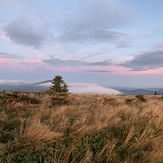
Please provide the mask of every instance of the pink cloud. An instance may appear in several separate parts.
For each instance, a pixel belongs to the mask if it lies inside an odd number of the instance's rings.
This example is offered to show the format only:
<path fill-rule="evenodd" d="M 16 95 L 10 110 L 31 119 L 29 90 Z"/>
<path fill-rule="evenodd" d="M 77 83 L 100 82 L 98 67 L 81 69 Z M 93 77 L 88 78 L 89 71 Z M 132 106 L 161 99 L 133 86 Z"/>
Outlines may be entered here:
<path fill-rule="evenodd" d="M 17 71 L 26 72 L 41 71 L 43 70 L 48 71 L 52 71 L 56 69 L 58 68 L 56 68 L 54 69 L 53 67 L 46 64 L 42 62 L 42 60 L 37 59 L 33 59 L 25 58 L 21 59 L 5 58 L 0 58 L 0 69 L 4 71 Z M 64 71 L 64 69 L 61 70 Z"/>
<path fill-rule="evenodd" d="M 92 67 L 87 67 L 87 68 L 85 67 L 86 70 L 91 70 L 91 71 L 95 70 L 94 71 L 98 70 L 99 72 L 99 70 L 102 71 L 106 71 L 106 74 L 108 70 L 108 73 L 126 75 L 134 76 L 135 75 L 142 75 L 153 74 L 157 74 L 163 71 L 163 68 L 160 68 L 151 70 L 137 71 L 133 71 L 132 69 L 121 66 L 104 66 L 106 67 L 102 66 L 96 66 Z"/>
<path fill-rule="evenodd" d="M 80 72 L 78 73 L 83 72 L 90 71 L 94 72 L 98 71 L 100 72 L 104 71 L 106 73 L 113 74 L 130 75 L 130 76 L 139 75 L 156 74 L 157 74 L 163 71 L 163 68 L 161 68 L 150 70 L 138 71 L 134 71 L 128 68 L 121 66 L 77 66 L 73 67 L 69 66 L 55 67 L 47 65 L 44 65 L 49 68 L 49 70 L 53 71 L 55 70 L 59 72 Z"/>
<path fill-rule="evenodd" d="M 22 62 L 30 64 L 42 64 L 43 62 L 42 61 L 38 59 L 33 59 L 25 58 L 21 60 L 23 61 Z"/>
<path fill-rule="evenodd" d="M 61 67 L 57 68 L 58 71 L 63 72 L 82 72 L 83 71 L 82 67 L 77 67 L 79 66 L 75 67 L 65 66 L 63 67 Z"/>
<path fill-rule="evenodd" d="M 4 70 L 16 70 L 17 71 L 22 70 L 20 71 L 24 70 L 25 66 L 21 65 L 19 61 L 20 60 L 14 59 L 4 58 L 0 58 L 0 68 Z"/>
<path fill-rule="evenodd" d="M 163 43 L 162 43 L 158 45 L 157 48 L 163 50 Z"/>
<path fill-rule="evenodd" d="M 20 59 L 6 58 L 0 58 L 0 69 L 4 71 L 19 71 L 23 72 L 43 71 L 47 71 L 51 72 L 55 71 L 60 72 L 78 72 L 78 73 L 82 72 L 91 71 L 98 72 L 103 71 L 110 74 L 117 74 L 133 76 L 134 75 L 142 75 L 153 74 L 157 74 L 163 71 L 163 68 L 161 68 L 150 70 L 138 71 L 134 71 L 128 68 L 121 66 L 92 66 L 86 65 L 88 66 L 83 65 L 77 66 L 69 66 L 55 67 L 51 65 L 49 65 L 43 62 L 42 60 L 38 59 L 34 59 L 24 58 Z"/>
<path fill-rule="evenodd" d="M 3 34 L 1 36 L 0 34 L 0 38 L 2 38 L 4 40 L 11 42 L 10 38 Z"/>
<path fill-rule="evenodd" d="M 115 67 L 114 70 L 115 73 L 120 74 L 124 74 L 132 76 L 136 75 L 140 75 L 155 74 L 159 73 L 163 70 L 161 68 L 155 69 L 151 70 L 153 69 L 141 71 L 135 71 L 131 69 L 124 67 L 118 66 L 120 67 Z"/>

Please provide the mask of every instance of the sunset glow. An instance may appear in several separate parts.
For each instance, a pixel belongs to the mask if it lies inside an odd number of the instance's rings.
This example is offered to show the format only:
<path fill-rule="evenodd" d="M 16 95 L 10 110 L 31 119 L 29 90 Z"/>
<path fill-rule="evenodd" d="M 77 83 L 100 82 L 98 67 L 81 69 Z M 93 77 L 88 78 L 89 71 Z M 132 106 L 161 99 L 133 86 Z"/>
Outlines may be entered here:
<path fill-rule="evenodd" d="M 74 1 L 59 0 L 55 1 L 49 0 L 43 2 L 33 1 L 8 0 L 0 2 L 0 80 L 24 80 L 29 81 L 38 80 L 47 80 L 52 78 L 57 74 L 61 74 L 67 81 L 74 82 L 90 82 L 101 85 L 118 86 L 132 86 L 132 84 L 140 86 L 146 86 L 145 82 L 152 87 L 156 87 L 158 81 L 163 79 L 163 24 L 162 19 L 163 11 L 161 6 L 163 6 L 163 1 L 159 0 L 155 1 L 137 1 L 133 2 L 126 0 L 105 1 L 97 0 L 92 0 L 88 1 L 84 0 Z M 126 81 L 135 80 L 129 85 Z"/>

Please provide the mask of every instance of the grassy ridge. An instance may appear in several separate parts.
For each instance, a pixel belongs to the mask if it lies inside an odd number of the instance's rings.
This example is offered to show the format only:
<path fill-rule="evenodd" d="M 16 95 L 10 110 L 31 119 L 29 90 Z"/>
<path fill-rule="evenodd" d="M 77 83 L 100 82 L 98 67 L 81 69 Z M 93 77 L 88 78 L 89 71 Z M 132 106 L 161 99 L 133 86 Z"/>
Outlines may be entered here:
<path fill-rule="evenodd" d="M 95 162 L 100 163 L 119 163 L 123 162 L 128 163 L 144 163 L 148 162 L 155 163 L 162 163 L 163 157 L 163 95 L 151 96 L 127 96 L 91 95 L 87 94 L 81 95 L 68 94 L 67 96 L 59 95 L 50 95 L 47 93 L 35 94 L 37 93 L 26 93 L 16 92 L 14 93 L 0 93 L 0 162 L 25 162 L 23 163 L 29 162 L 48 163 L 52 162 L 57 163 L 70 163 L 68 162 L 93 163 Z"/>

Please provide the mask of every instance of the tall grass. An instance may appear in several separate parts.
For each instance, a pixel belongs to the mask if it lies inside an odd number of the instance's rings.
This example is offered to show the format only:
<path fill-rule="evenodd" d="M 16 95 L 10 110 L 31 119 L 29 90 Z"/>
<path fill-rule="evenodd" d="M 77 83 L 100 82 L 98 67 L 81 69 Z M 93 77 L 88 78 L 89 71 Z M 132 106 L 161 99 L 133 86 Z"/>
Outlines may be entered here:
<path fill-rule="evenodd" d="M 29 100 L 20 101 L 11 96 L 9 101 L 5 98 L 9 97 L 4 94 L 0 94 L 1 99 L 0 116 L 0 142 L 1 140 L 0 148 L 2 152 L 0 152 L 0 158 L 1 162 L 37 162 L 44 163 L 48 162 L 61 163 L 77 162 L 84 163 L 100 162 L 117 163 L 122 162 L 129 163 L 133 162 L 138 163 L 144 163 L 148 162 L 155 163 L 162 163 L 163 157 L 163 100 L 161 95 L 155 96 L 136 97 L 132 96 L 88 95 L 90 94 L 78 95 L 70 94 L 64 97 L 54 97 L 55 95 L 44 94 L 38 95 L 36 94 L 28 95 L 29 97 L 24 99 L 34 98 L 37 103 L 29 102 Z M 64 100 L 63 104 L 60 99 Z M 55 101 L 59 98 L 59 102 Z"/>

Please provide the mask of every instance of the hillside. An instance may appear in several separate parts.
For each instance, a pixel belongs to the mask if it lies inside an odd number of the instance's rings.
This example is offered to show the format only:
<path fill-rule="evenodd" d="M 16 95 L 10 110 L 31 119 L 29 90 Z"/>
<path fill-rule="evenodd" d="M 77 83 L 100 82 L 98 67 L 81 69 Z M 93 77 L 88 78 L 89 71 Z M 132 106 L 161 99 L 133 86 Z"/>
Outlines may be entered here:
<path fill-rule="evenodd" d="M 128 163 L 147 163 L 162 163 L 163 153 L 163 95 L 152 96 L 140 96 L 142 95 L 135 96 L 113 95 L 79 94 L 58 95 L 51 93 L 32 93 L 10 92 L 8 93 L 0 93 L 0 163 L 7 162 L 13 163 L 16 162 L 26 162 L 45 163 L 49 162 L 66 163 L 74 162 L 87 163 L 102 163 L 106 162 L 111 163 L 119 163 L 123 162 Z"/>

